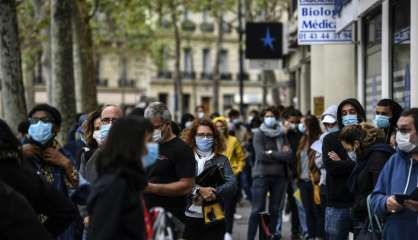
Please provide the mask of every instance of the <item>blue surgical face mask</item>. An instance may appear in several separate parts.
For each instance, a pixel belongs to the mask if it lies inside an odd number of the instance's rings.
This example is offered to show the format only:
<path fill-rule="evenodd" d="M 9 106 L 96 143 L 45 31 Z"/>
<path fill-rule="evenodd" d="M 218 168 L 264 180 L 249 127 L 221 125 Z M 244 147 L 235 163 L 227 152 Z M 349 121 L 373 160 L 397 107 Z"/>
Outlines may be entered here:
<path fill-rule="evenodd" d="M 390 118 L 388 116 L 380 115 L 376 115 L 374 119 L 374 123 L 376 127 L 384 129 L 389 128 L 390 124 Z"/>
<path fill-rule="evenodd" d="M 35 124 L 31 124 L 28 130 L 28 133 L 31 139 L 41 144 L 44 144 L 51 140 L 54 136 L 53 131 L 53 124 L 51 123 L 46 123 L 41 121 L 37 121 L 39 122 Z"/>
<path fill-rule="evenodd" d="M 231 122 L 235 125 L 240 125 L 241 123 L 241 119 L 237 118 L 235 119 Z"/>
<path fill-rule="evenodd" d="M 298 129 L 300 133 L 305 133 L 305 127 L 303 123 L 299 123 L 298 125 Z"/>
<path fill-rule="evenodd" d="M 355 151 L 350 151 L 348 152 L 347 153 L 349 158 L 353 161 L 357 161 L 357 155 Z"/>
<path fill-rule="evenodd" d="M 152 165 L 158 160 L 159 156 L 159 145 L 156 143 L 147 143 L 147 150 L 148 154 L 143 157 L 143 167 L 146 168 L 147 168 Z"/>
<path fill-rule="evenodd" d="M 203 152 L 207 152 L 212 151 L 213 146 L 214 142 L 214 141 L 213 137 L 208 137 L 196 136 L 195 139 L 197 149 Z"/>
<path fill-rule="evenodd" d="M 350 115 L 346 115 L 342 117 L 342 122 L 344 126 L 346 126 L 358 124 L 358 118 L 356 114 L 348 114 Z"/>
<path fill-rule="evenodd" d="M 103 124 L 105 125 L 101 125 L 100 130 L 100 143 L 103 143 L 106 139 L 110 130 L 111 126 L 111 124 Z"/>
<path fill-rule="evenodd" d="M 338 126 L 334 126 L 336 127 L 327 128 L 327 130 L 330 134 L 331 133 L 339 131 L 339 130 Z"/>
<path fill-rule="evenodd" d="M 264 120 L 264 124 L 267 126 L 265 127 L 272 128 L 277 124 L 277 121 L 275 117 L 265 117 Z"/>

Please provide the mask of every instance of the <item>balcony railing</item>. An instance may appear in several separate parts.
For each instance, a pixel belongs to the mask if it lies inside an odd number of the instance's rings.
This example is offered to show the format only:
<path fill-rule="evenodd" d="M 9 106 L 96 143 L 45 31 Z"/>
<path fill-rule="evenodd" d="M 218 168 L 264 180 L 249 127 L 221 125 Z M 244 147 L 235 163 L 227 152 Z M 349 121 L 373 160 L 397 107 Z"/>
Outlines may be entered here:
<path fill-rule="evenodd" d="M 194 32 L 196 29 L 196 24 L 190 20 L 184 20 L 181 24 L 181 26 L 182 30 L 190 32 Z"/>
<path fill-rule="evenodd" d="M 132 87 L 132 88 L 136 87 L 136 81 L 134 80 L 119 79 L 118 82 L 118 86 L 121 87 Z"/>
<path fill-rule="evenodd" d="M 167 70 L 160 70 L 157 75 L 158 78 L 163 79 L 171 79 L 172 77 L 172 72 Z"/>
<path fill-rule="evenodd" d="M 211 80 L 213 79 L 213 75 L 212 73 L 208 73 L 202 72 L 201 75 L 201 80 Z"/>
<path fill-rule="evenodd" d="M 223 80 L 232 80 L 232 74 L 230 73 L 221 73 L 220 75 L 220 79 Z"/>
<path fill-rule="evenodd" d="M 185 79 L 195 79 L 196 77 L 196 73 L 194 72 L 181 72 L 182 78 Z"/>
<path fill-rule="evenodd" d="M 249 80 L 249 74 L 247 73 L 243 73 L 243 78 L 245 81 Z M 240 76 L 240 75 L 238 72 L 236 75 L 236 79 L 239 80 Z"/>
<path fill-rule="evenodd" d="M 201 32 L 209 33 L 214 32 L 214 24 L 212 23 L 206 22 L 204 22 L 200 24 L 200 28 Z"/>
<path fill-rule="evenodd" d="M 108 79 L 96 79 L 96 85 L 100 87 L 108 87 Z"/>

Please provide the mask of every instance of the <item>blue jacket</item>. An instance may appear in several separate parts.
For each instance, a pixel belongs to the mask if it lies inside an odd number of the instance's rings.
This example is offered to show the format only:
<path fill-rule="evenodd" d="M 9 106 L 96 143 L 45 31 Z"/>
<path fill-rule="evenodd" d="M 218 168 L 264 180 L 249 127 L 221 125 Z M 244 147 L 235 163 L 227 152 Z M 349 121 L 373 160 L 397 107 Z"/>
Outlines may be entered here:
<path fill-rule="evenodd" d="M 418 213 L 405 208 L 400 212 L 393 214 L 388 213 L 386 209 L 386 202 L 388 197 L 395 194 L 409 194 L 413 192 L 418 185 L 418 161 L 410 159 L 407 153 L 397 150 L 397 152 L 390 158 L 381 172 L 371 197 L 371 207 L 373 212 L 378 215 L 383 216 L 386 218 L 384 229 L 384 239 L 400 239 L 404 240 L 413 239 L 417 239 L 418 233 L 417 221 Z"/>

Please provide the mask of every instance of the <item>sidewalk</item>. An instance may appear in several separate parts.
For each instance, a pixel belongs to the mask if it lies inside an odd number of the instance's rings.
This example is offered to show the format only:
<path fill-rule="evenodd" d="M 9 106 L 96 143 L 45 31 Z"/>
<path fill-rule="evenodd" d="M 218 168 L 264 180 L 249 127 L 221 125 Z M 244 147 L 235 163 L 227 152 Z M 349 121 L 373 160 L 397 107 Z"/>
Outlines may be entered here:
<path fill-rule="evenodd" d="M 243 218 L 239 220 L 235 220 L 233 232 L 233 240 L 246 240 L 247 238 L 248 221 L 251 210 L 251 206 L 250 206 L 249 202 L 245 201 L 246 202 L 243 202 L 242 206 L 238 206 L 237 210 L 237 214 L 238 214 L 243 216 Z M 291 239 L 291 235 L 289 218 L 286 215 L 283 219 L 282 239 L 285 240 Z"/>

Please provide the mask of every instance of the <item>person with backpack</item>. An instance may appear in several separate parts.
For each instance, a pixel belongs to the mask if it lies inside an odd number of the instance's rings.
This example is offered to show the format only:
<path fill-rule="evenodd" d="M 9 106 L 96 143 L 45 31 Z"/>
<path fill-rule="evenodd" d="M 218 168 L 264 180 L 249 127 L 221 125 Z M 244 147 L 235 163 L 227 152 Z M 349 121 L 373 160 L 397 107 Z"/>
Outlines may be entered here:
<path fill-rule="evenodd" d="M 318 238 L 323 236 L 323 224 L 321 216 L 321 210 L 319 201 L 316 202 L 314 198 L 316 189 L 317 196 L 319 196 L 319 187 L 320 173 L 315 164 L 315 152 L 309 147 L 317 140 L 318 140 L 322 132 L 318 120 L 315 116 L 309 115 L 304 117 L 298 127 L 300 131 L 303 135 L 299 143 L 296 154 L 296 173 L 298 186 L 300 190 L 301 198 L 305 214 L 305 218 L 308 231 L 306 238 L 311 239 L 318 237 Z"/>
<path fill-rule="evenodd" d="M 384 166 L 387 161 L 395 151 L 390 145 L 385 142 L 385 132 L 381 129 L 376 128 L 371 125 L 366 123 L 361 123 L 363 124 L 348 126 L 341 131 L 339 138 L 347 152 L 352 155 L 355 155 L 356 165 L 354 168 L 348 181 L 348 186 L 350 191 L 354 196 L 354 204 L 352 210 L 355 226 L 354 233 L 355 239 L 361 233 L 367 232 L 369 222 L 368 221 L 367 196 L 373 191 L 379 175 Z"/>
<path fill-rule="evenodd" d="M 144 207 L 142 198 L 142 194 L 147 184 L 146 175 L 143 166 L 143 160 L 148 152 L 147 143 L 151 138 L 153 131 L 153 126 L 148 120 L 140 119 L 133 116 L 129 116 L 120 119 L 113 123 L 106 140 L 99 153 L 97 160 L 98 178 L 95 182 L 89 198 L 88 207 L 88 213 L 90 217 L 87 240 L 94 240 L 117 239 L 133 239 L 137 240 L 146 239 L 146 235 L 144 217 Z"/>
<path fill-rule="evenodd" d="M 186 218 L 186 226 L 184 238 L 188 240 L 223 240 L 226 232 L 226 223 L 223 218 L 218 220 L 207 222 L 207 216 L 204 215 L 204 208 L 211 204 L 216 204 L 220 207 L 220 202 L 226 198 L 234 195 L 237 189 L 236 179 L 231 168 L 228 158 L 223 155 L 225 145 L 223 137 L 211 121 L 204 119 L 196 121 L 188 132 L 183 136 L 184 141 L 192 147 L 196 162 L 196 180 L 206 170 L 215 167 L 220 170 L 222 179 L 218 179 L 221 184 L 208 186 L 200 186 L 201 183 L 196 182 L 193 188 L 192 194 L 188 197 L 188 205 L 185 212 Z"/>
<path fill-rule="evenodd" d="M 286 174 L 287 165 L 292 157 L 292 153 L 289 146 L 286 141 L 285 135 L 285 131 L 279 121 L 279 113 L 277 109 L 270 107 L 264 110 L 262 115 L 264 119 L 262 124 L 258 130 L 254 133 L 253 142 L 255 153 L 255 161 L 252 173 L 253 179 L 252 194 L 253 192 L 251 214 L 249 220 L 247 238 L 249 240 L 254 240 L 260 221 L 260 213 L 265 211 L 267 194 L 270 193 L 269 198 L 269 207 L 268 211 L 271 220 L 269 228 L 275 238 L 280 238 L 280 232 L 275 232 L 279 214 L 282 214 L 283 203 L 286 192 L 287 181 Z"/>

